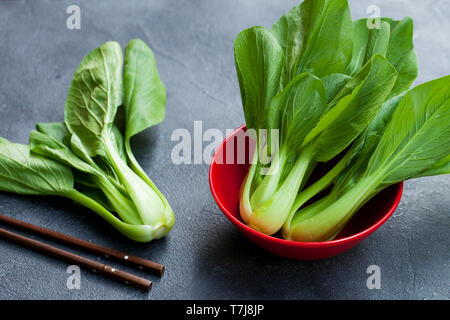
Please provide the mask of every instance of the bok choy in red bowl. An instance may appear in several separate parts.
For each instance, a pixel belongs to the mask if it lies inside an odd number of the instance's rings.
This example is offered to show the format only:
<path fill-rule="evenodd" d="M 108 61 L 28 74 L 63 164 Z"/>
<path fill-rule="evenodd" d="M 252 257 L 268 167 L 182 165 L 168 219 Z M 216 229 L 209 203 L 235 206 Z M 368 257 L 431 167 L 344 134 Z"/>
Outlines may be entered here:
<path fill-rule="evenodd" d="M 450 172 L 450 75 L 409 89 L 417 75 L 417 60 L 412 41 L 412 20 L 408 18 L 398 21 L 382 17 L 378 28 L 370 28 L 367 19 L 352 21 L 346 0 L 324 1 L 306 0 L 279 19 L 271 28 L 253 27 L 240 32 L 234 43 L 235 60 L 248 136 L 254 144 L 252 148 L 240 145 L 235 151 L 239 153 L 253 152 L 246 166 L 224 163 L 219 157 L 228 151 L 222 145 L 217 152 L 210 170 L 210 181 L 215 199 L 227 216 L 237 225 L 253 240 L 269 250 L 287 257 L 313 259 L 334 255 L 353 246 L 379 227 L 392 213 L 400 200 L 402 182 L 409 179 Z M 235 183 L 239 186 L 239 193 L 235 193 Z M 221 181 L 226 177 L 232 182 Z M 232 156 L 225 155 L 229 161 Z"/>
<path fill-rule="evenodd" d="M 282 239 L 281 234 L 267 235 L 246 225 L 240 216 L 239 209 L 239 196 L 242 183 L 245 179 L 250 165 L 248 160 L 254 152 L 255 143 L 248 139 L 246 143 L 241 146 L 245 148 L 239 151 L 239 141 L 245 141 L 247 129 L 243 126 L 233 132 L 219 147 L 214 155 L 210 168 L 209 177 L 210 186 L 215 201 L 227 218 L 249 239 L 259 246 L 274 254 L 291 259 L 304 260 L 315 260 L 333 256 L 352 248 L 366 238 L 383 224 L 393 213 L 399 203 L 402 193 L 403 183 L 396 184 L 384 190 L 362 208 L 357 213 L 334 240 L 322 242 L 301 242 Z M 328 169 L 324 166 L 318 169 L 319 172 Z"/>

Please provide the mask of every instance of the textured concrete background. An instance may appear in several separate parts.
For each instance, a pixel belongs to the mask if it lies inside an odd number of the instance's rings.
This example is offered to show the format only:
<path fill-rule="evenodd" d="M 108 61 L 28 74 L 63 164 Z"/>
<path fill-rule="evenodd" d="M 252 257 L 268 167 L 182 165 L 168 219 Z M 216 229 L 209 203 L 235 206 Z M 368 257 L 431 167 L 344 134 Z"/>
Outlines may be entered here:
<path fill-rule="evenodd" d="M 166 119 L 161 125 L 136 137 L 133 143 L 139 161 L 171 203 L 176 215 L 176 226 L 167 238 L 147 245 L 136 244 L 123 238 L 90 211 L 76 207 L 64 199 L 25 197 L 0 193 L 0 213 L 24 220 L 138 255 L 149 257 L 166 265 L 168 273 L 161 279 L 149 276 L 155 282 L 151 293 L 144 293 L 84 271 L 80 290 L 67 290 L 66 285 L 66 264 L 0 240 L 0 299 L 229 299 L 233 298 L 276 299 L 448 299 L 449 254 L 450 177 L 425 178 L 407 182 L 401 204 L 391 219 L 368 239 L 355 248 L 337 257 L 315 262 L 288 261 L 268 254 L 249 242 L 227 221 L 215 204 L 208 185 L 208 164 L 175 166 L 170 162 L 170 152 L 175 143 L 170 141 L 172 130 L 185 127 L 192 132 L 194 120 L 203 120 L 203 130 L 210 128 L 229 129 L 237 127 L 244 122 L 233 58 L 233 40 L 240 30 L 253 25 L 269 26 L 300 1 L 247 0 L 131 1 L 0 1 L 0 136 L 25 144 L 36 122 L 62 121 L 64 103 L 72 75 L 82 58 L 91 50 L 107 40 L 116 40 L 124 46 L 130 39 L 138 37 L 149 43 L 155 53 L 160 74 L 168 90 Z M 418 84 L 450 73 L 450 8 L 448 0 L 363 0 L 352 0 L 350 4 L 354 19 L 366 16 L 366 8 L 374 3 L 380 7 L 382 15 L 400 19 L 409 14 L 415 20 L 415 42 L 420 68 Z M 72 3 L 81 6 L 81 30 L 67 30 L 65 9 Z M 381 290 L 368 290 L 366 286 L 366 268 L 374 264 L 381 267 Z"/>

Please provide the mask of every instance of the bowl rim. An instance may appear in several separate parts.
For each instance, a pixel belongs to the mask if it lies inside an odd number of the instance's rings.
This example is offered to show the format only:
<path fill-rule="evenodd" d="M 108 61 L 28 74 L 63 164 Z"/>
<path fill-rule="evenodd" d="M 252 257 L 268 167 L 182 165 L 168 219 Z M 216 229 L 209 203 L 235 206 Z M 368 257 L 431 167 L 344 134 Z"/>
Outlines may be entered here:
<path fill-rule="evenodd" d="M 318 242 L 303 242 L 283 239 L 262 233 L 254 229 L 252 229 L 226 209 L 219 199 L 218 194 L 214 186 L 213 173 L 216 164 L 215 161 L 219 150 L 223 149 L 225 143 L 240 131 L 246 129 L 246 125 L 243 124 L 226 137 L 217 148 L 211 160 L 209 171 L 209 183 L 212 194 L 215 201 L 221 210 L 230 221 L 239 226 L 252 235 L 278 244 L 293 247 L 307 247 L 311 248 L 328 247 L 350 242 L 366 237 L 372 233 L 387 221 L 392 215 L 398 206 L 403 193 L 403 182 L 398 183 L 398 189 L 393 204 L 381 218 L 375 223 L 369 227 L 355 234 L 346 237 L 333 240 Z"/>

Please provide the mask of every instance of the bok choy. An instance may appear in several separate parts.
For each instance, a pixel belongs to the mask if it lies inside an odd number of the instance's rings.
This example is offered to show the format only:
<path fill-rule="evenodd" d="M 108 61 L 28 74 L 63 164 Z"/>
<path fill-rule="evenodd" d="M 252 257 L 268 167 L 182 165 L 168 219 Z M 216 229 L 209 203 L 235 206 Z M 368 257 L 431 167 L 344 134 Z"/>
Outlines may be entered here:
<path fill-rule="evenodd" d="M 322 241 L 334 238 L 361 206 L 387 186 L 406 180 L 422 176 L 431 169 L 434 174 L 444 174 L 449 173 L 448 169 L 450 149 L 450 75 L 442 78 L 425 83 L 409 91 L 402 99 L 376 145 L 365 146 L 367 154 L 355 159 L 339 176 L 329 195 L 315 203 L 299 211 L 292 220 L 286 238 L 301 241 Z"/>
<path fill-rule="evenodd" d="M 46 195 L 57 195 L 69 198 L 93 210 L 106 220 L 125 236 L 135 241 L 146 242 L 163 237 L 170 231 L 174 223 L 174 214 L 168 202 L 140 166 L 132 153 L 130 141 L 131 137 L 163 120 L 166 97 L 166 90 L 159 77 L 152 51 L 143 41 L 136 39 L 128 44 L 125 54 L 125 66 L 121 46 L 116 42 L 107 42 L 91 52 L 82 60 L 75 73 L 69 90 L 65 106 L 65 121 L 61 123 L 41 123 L 36 126 L 36 130 L 31 132 L 29 146 L 12 143 L 2 139 L 0 145 L 0 190 L 23 194 Z M 119 119 L 116 115 L 120 107 L 124 108 L 125 122 L 122 126 L 118 125 Z M 119 128 L 124 127 L 123 133 Z"/>
<path fill-rule="evenodd" d="M 368 29 L 367 19 L 352 21 L 346 0 L 307 0 L 292 9 L 270 28 L 253 27 L 240 32 L 235 41 L 234 53 L 245 118 L 249 135 L 256 139 L 256 150 L 248 173 L 242 184 L 240 195 L 240 213 L 244 222 L 258 231 L 271 235 L 281 230 L 284 237 L 302 241 L 319 241 L 333 238 L 357 209 L 380 190 L 389 184 L 385 181 L 370 187 L 363 185 L 352 194 L 349 187 L 364 171 L 364 163 L 384 141 L 382 137 L 396 134 L 394 129 L 389 130 L 390 126 L 402 126 L 396 109 L 407 110 L 412 98 L 421 94 L 433 97 L 432 90 L 438 90 L 438 82 L 431 82 L 429 91 L 421 87 L 407 93 L 417 74 L 417 60 L 412 41 L 413 21 L 408 17 L 400 21 L 382 17 L 378 28 Z M 448 150 L 441 149 L 442 154 L 430 157 L 437 163 L 431 163 L 409 177 L 395 179 L 393 183 L 417 176 L 448 172 Z M 313 184 L 307 183 L 317 164 L 331 162 L 335 163 L 325 175 Z M 305 214 L 300 208 L 309 200 L 333 184 L 333 192 L 327 197 L 318 201 Z M 340 200 L 344 193 L 352 200 L 359 191 L 365 195 L 353 206 L 350 200 Z M 330 229 L 322 234 L 317 230 L 325 226 Z M 318 216 L 322 217 L 316 228 L 312 228 Z M 444 97 L 449 92 L 442 88 L 439 94 Z M 417 108 L 427 108 L 424 102 L 418 104 Z M 373 175 L 363 181 L 376 181 Z M 445 110 L 445 101 L 438 115 Z M 432 135 L 422 142 L 433 140 Z M 442 78 L 442 83 L 448 82 L 448 78 Z M 418 118 L 426 116 L 416 112 Z M 298 229 L 308 235 L 303 237 Z M 323 216 L 318 213 L 328 210 Z"/>

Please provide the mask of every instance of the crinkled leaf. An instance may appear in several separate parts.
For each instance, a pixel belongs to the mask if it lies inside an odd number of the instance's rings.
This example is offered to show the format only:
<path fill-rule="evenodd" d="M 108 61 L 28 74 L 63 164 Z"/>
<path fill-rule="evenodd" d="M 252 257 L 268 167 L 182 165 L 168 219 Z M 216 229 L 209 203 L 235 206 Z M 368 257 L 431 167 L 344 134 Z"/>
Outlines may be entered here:
<path fill-rule="evenodd" d="M 69 149 L 66 145 L 59 141 L 43 133 L 36 131 L 32 131 L 30 134 L 30 147 L 32 152 L 51 159 L 55 160 L 75 169 L 88 173 L 96 174 L 97 172 L 92 166 L 80 158 Z"/>
<path fill-rule="evenodd" d="M 122 71 L 123 61 L 122 52 L 120 46 L 117 42 L 107 42 L 92 51 L 82 60 L 75 73 L 69 90 L 65 108 L 65 123 L 69 131 L 77 135 L 90 156 L 104 155 L 101 141 L 104 128 L 110 128 L 113 124 L 117 109 L 122 103 L 123 94 L 122 83 Z"/>
<path fill-rule="evenodd" d="M 36 130 L 56 140 L 61 142 L 63 141 L 65 136 L 66 136 L 70 133 L 69 132 L 63 122 L 56 122 L 52 123 L 40 123 L 36 124 Z"/>
<path fill-rule="evenodd" d="M 0 138 L 0 190 L 10 192 L 21 194 L 38 195 L 57 195 L 67 193 L 73 190 L 74 179 L 71 170 L 66 166 L 50 159 L 45 158 L 38 155 L 31 154 L 29 146 L 10 142 L 6 139 Z"/>
<path fill-rule="evenodd" d="M 99 157 L 95 160 L 103 165 L 102 169 L 88 154 L 76 135 L 68 134 L 59 124 L 47 123 L 41 123 L 36 126 L 38 130 L 30 132 L 30 146 L 32 152 L 62 163 L 72 168 L 82 172 L 99 176 L 106 175 L 110 180 L 118 189 L 122 190 L 122 186 L 108 165 L 103 162 L 103 158 Z"/>

